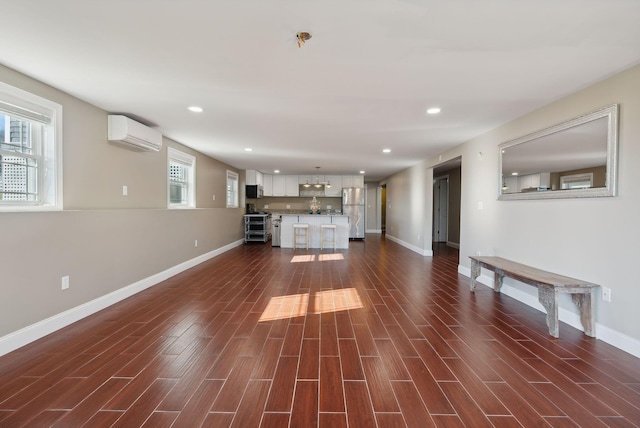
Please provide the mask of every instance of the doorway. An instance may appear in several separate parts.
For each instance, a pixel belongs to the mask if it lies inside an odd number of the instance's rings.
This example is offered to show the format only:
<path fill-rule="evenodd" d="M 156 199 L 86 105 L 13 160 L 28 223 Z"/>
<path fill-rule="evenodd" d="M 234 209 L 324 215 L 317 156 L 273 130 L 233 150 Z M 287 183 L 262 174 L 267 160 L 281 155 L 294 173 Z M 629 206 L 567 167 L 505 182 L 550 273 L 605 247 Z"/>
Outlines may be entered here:
<path fill-rule="evenodd" d="M 434 255 L 455 253 L 459 250 L 460 236 L 461 181 L 461 167 L 462 159 L 459 157 L 433 167 L 433 186 L 432 241 Z"/>

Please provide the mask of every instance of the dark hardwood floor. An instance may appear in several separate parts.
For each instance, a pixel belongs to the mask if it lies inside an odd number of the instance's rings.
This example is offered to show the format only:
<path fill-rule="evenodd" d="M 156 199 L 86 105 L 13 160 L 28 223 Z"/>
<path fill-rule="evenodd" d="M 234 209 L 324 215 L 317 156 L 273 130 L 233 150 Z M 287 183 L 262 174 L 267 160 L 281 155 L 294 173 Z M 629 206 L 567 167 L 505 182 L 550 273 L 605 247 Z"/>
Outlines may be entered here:
<path fill-rule="evenodd" d="M 348 251 L 287 250 L 256 243 L 236 248 L 99 313 L 0 358 L 0 427 L 142 427 L 348 427 L 477 427 L 546 426 L 559 427 L 640 426 L 640 360 L 561 323 L 559 340 L 548 335 L 544 314 L 481 285 L 475 294 L 469 292 L 469 279 L 457 274 L 458 252 L 438 245 L 433 258 L 420 256 L 378 235 L 368 235 L 365 241 L 353 241 Z"/>

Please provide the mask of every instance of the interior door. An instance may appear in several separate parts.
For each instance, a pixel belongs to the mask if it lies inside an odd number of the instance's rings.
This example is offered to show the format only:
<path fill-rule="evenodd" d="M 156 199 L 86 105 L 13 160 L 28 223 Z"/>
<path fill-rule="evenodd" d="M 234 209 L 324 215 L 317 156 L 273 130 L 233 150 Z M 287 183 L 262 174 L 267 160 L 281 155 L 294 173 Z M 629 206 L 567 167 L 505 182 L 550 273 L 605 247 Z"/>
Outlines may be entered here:
<path fill-rule="evenodd" d="M 434 180 L 434 187 L 433 191 L 434 199 L 433 228 L 433 242 L 446 242 L 447 240 L 448 199 L 448 176 L 436 177 Z"/>

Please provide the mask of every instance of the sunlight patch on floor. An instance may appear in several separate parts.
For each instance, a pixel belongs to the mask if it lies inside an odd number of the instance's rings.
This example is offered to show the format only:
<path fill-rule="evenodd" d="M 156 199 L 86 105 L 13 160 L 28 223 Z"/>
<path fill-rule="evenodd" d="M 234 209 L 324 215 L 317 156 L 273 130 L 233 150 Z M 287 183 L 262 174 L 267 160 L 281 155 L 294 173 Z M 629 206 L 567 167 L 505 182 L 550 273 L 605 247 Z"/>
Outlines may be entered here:
<path fill-rule="evenodd" d="M 339 253 L 335 253 L 331 254 L 320 254 L 319 257 L 319 261 L 327 261 L 340 260 L 344 260 L 344 258 L 343 254 Z"/>
<path fill-rule="evenodd" d="M 315 255 L 296 255 L 298 256 L 293 256 L 292 260 L 291 258 L 291 263 L 311 262 L 315 261 Z"/>
<path fill-rule="evenodd" d="M 304 316 L 308 313 L 319 314 L 363 308 L 363 305 L 357 290 L 353 288 L 329 290 L 317 292 L 311 296 L 307 293 L 285 296 L 272 297 L 260 318 L 259 322 L 271 321 Z"/>

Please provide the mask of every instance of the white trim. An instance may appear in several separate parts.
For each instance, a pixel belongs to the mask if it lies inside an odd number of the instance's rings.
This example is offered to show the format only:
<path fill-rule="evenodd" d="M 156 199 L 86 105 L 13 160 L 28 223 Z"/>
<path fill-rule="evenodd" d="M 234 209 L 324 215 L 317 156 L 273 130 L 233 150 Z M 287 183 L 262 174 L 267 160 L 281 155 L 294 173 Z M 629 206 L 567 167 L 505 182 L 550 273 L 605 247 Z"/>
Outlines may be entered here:
<path fill-rule="evenodd" d="M 4 355 L 58 330 L 149 288 L 175 275 L 243 244 L 245 240 L 241 239 L 177 265 L 100 297 L 13 332 L 0 338 L 0 356 Z"/>
<path fill-rule="evenodd" d="M 596 338 L 628 353 L 636 357 L 640 358 L 640 341 L 612 329 L 596 322 Z M 538 302 L 537 297 L 516 288 L 507 284 L 503 284 L 501 293 L 513 298 L 541 312 L 546 313 L 544 307 Z M 559 320 L 581 331 L 584 331 L 580 319 L 579 315 L 559 306 L 558 311 Z M 493 289 L 493 276 L 481 275 L 476 279 L 479 283 Z M 470 268 L 458 264 L 458 273 L 470 277 Z"/>
<path fill-rule="evenodd" d="M 452 241 L 447 241 L 446 244 L 446 246 L 454 248 L 459 249 L 460 247 L 459 243 L 451 242 Z"/>
<path fill-rule="evenodd" d="M 429 257 L 433 256 L 433 251 L 431 250 L 424 250 L 416 246 L 403 241 L 387 233 L 385 236 L 385 238 L 390 240 L 423 256 Z"/>
<path fill-rule="evenodd" d="M 382 230 L 380 229 L 367 229 L 365 232 L 365 233 L 380 234 L 382 233 Z"/>

